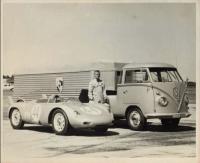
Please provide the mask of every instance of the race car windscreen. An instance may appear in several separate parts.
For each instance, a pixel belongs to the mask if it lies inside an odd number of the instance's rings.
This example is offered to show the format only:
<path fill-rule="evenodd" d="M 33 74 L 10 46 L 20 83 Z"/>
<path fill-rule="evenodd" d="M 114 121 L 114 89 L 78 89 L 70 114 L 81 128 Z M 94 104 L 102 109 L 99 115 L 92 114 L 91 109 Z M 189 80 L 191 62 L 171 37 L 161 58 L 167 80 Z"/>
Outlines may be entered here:
<path fill-rule="evenodd" d="M 150 72 L 153 82 L 171 82 L 178 81 L 176 82 L 182 81 L 182 78 L 181 77 L 177 71 L 177 69 L 175 68 L 149 68 Z"/>

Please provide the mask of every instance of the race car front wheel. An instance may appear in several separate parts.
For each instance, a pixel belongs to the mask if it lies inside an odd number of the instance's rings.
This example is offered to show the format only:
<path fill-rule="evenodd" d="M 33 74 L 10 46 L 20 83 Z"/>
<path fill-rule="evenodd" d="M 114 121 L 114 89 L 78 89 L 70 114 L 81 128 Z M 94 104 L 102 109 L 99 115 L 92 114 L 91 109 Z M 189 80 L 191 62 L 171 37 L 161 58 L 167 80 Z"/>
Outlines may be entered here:
<path fill-rule="evenodd" d="M 24 121 L 22 119 L 20 112 L 17 108 L 16 108 L 12 110 L 10 116 L 10 120 L 11 126 L 15 129 L 21 129 L 24 125 Z"/>
<path fill-rule="evenodd" d="M 53 113 L 52 124 L 53 129 L 55 133 L 55 134 L 60 135 L 64 135 L 68 132 L 69 126 L 69 122 L 67 116 L 64 111 L 63 111 L 59 109 L 57 110 Z"/>

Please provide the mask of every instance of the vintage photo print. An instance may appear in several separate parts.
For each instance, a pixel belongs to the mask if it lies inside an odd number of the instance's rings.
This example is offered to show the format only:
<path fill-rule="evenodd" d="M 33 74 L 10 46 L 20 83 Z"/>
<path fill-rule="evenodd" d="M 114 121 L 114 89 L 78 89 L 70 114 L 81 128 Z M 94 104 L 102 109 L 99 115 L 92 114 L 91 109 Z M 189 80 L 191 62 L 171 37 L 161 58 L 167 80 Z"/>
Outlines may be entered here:
<path fill-rule="evenodd" d="M 1 80 L 1 159 L 2 163 L 35 162 L 112 162 L 179 162 L 184 163 L 200 161 L 199 156 L 199 88 L 199 1 L 95 1 L 17 0 L 4 0 L 1 4 Z"/>

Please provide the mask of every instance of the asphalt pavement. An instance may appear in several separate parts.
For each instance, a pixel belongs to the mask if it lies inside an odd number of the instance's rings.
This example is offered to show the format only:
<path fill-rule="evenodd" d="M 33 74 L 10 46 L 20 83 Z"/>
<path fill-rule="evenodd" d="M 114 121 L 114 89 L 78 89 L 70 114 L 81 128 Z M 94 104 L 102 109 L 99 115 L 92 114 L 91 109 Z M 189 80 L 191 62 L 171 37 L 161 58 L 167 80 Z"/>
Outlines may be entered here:
<path fill-rule="evenodd" d="M 14 130 L 11 126 L 7 114 L 8 101 L 6 97 L 11 94 L 9 93 L 4 95 L 3 118 L 3 145 L 2 158 L 3 162 L 7 162 L 18 159 L 21 160 L 39 158 L 46 159 L 85 158 L 114 158 L 186 158 L 194 158 L 196 155 L 196 109 L 195 105 L 190 105 L 190 111 L 193 115 L 190 117 L 181 119 L 180 125 L 175 129 L 167 129 L 162 127 L 159 120 L 154 120 L 148 121 L 148 125 L 144 131 L 133 131 L 128 128 L 126 121 L 122 120 L 118 121 L 104 134 L 98 134 L 92 130 L 72 130 L 67 136 L 58 136 L 54 134 L 52 128 L 38 125 L 26 124 L 22 130 Z"/>
<path fill-rule="evenodd" d="M 47 127 L 36 125 L 26 124 L 22 130 L 16 130 L 12 129 L 9 120 L 5 119 L 3 122 L 3 159 L 7 160 L 19 158 L 58 158 L 81 157 L 99 157 L 103 158 L 116 157 L 132 158 L 143 157 L 175 157 L 179 158 L 186 157 L 195 157 L 196 143 L 196 134 L 195 111 L 194 107 L 192 110 L 192 117 L 186 119 L 182 119 L 178 129 L 167 129 L 163 128 L 158 120 L 154 120 L 148 123 L 147 128 L 143 131 L 133 131 L 129 129 L 125 121 L 116 121 L 114 126 L 109 129 L 107 133 L 103 134 L 98 134 L 92 130 L 72 130 L 67 136 L 58 136 L 54 134 L 51 127 Z"/>

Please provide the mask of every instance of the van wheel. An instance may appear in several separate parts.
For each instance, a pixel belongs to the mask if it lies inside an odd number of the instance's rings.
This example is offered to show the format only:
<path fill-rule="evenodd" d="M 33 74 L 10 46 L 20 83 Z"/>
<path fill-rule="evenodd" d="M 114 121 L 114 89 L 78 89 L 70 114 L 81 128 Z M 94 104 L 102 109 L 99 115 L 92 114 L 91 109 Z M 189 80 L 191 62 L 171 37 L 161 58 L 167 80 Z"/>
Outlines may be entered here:
<path fill-rule="evenodd" d="M 14 108 L 11 112 L 10 119 L 11 126 L 14 128 L 12 129 L 19 129 L 23 128 L 24 124 L 24 121 L 22 119 L 21 114 L 19 110 L 15 108 L 15 110 Z"/>
<path fill-rule="evenodd" d="M 180 121 L 180 118 L 175 118 L 173 119 L 161 119 L 161 122 L 164 127 L 175 127 L 173 128 L 177 127 Z"/>
<path fill-rule="evenodd" d="M 69 128 L 69 122 L 67 116 L 64 111 L 63 111 L 59 109 L 57 110 L 53 113 L 52 120 L 52 126 L 54 131 L 56 135 L 64 135 L 68 132 Z"/>
<path fill-rule="evenodd" d="M 135 130 L 143 130 L 146 125 L 146 119 L 140 109 L 134 108 L 135 109 L 130 109 L 132 110 L 128 111 L 127 118 L 128 124 L 130 128 L 130 129 Z"/>

